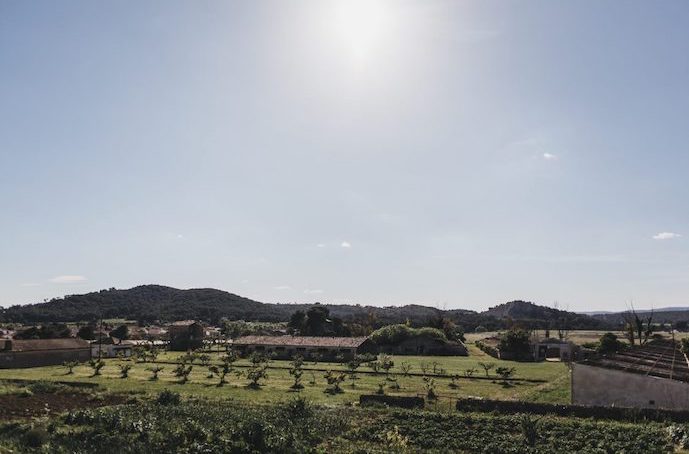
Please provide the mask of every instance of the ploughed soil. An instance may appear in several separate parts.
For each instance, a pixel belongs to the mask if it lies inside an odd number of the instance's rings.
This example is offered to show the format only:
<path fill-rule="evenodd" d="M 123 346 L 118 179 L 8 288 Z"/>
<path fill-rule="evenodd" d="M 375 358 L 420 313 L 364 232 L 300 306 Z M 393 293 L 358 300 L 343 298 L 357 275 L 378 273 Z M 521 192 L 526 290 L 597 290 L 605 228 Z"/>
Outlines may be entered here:
<path fill-rule="evenodd" d="M 0 420 L 7 420 L 46 415 L 48 409 L 51 414 L 77 409 L 92 408 L 110 405 L 122 404 L 126 401 L 126 397 L 119 395 L 106 395 L 101 399 L 93 399 L 92 395 L 86 393 L 72 392 L 60 392 L 58 393 L 36 393 L 30 396 L 12 395 L 0 395 Z"/>

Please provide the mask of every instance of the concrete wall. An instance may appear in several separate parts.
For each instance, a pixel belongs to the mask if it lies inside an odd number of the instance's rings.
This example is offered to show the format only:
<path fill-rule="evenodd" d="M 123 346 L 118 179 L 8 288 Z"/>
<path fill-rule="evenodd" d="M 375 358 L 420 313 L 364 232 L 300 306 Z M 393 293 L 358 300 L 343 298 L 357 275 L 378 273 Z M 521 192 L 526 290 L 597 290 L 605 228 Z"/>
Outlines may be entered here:
<path fill-rule="evenodd" d="M 653 408 L 677 410 L 689 410 L 689 384 L 680 381 L 597 367 L 574 363 L 572 367 L 572 403 L 581 405 L 594 406 L 608 406 L 642 408 Z"/>

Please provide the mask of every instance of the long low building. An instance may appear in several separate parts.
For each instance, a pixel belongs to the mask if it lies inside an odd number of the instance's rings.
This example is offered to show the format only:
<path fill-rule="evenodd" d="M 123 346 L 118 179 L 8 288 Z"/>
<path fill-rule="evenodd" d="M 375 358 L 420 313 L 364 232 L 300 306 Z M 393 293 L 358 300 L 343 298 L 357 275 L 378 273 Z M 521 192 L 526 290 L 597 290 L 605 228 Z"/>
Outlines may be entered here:
<path fill-rule="evenodd" d="M 335 359 L 340 355 L 345 359 L 351 359 L 357 354 L 373 351 L 371 341 L 366 337 L 322 337 L 300 336 L 245 336 L 234 340 L 232 346 L 242 353 L 247 354 L 258 352 L 271 354 L 278 358 L 290 358 L 296 355 L 300 355 L 306 358 L 311 358 L 318 354 L 324 359 Z"/>
<path fill-rule="evenodd" d="M 572 403 L 590 406 L 605 406 L 683 410 L 689 410 L 689 367 L 686 357 L 677 343 L 658 339 L 643 346 L 632 347 L 612 355 L 603 355 L 574 363 L 572 367 Z"/>
<path fill-rule="evenodd" d="M 88 361 L 91 357 L 91 348 L 89 342 L 75 338 L 66 338 L 62 339 L 42 339 L 28 340 L 0 339 L 0 369 L 37 367 L 41 366 L 58 365 L 68 361 L 76 361 L 81 362 Z"/>

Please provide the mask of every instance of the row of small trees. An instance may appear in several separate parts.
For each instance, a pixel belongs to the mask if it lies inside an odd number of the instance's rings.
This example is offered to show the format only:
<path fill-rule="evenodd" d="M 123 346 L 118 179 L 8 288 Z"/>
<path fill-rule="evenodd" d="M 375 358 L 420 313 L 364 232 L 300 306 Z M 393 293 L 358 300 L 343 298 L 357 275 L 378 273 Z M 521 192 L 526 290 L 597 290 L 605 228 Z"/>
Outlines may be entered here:
<path fill-rule="evenodd" d="M 234 364 L 239 358 L 239 353 L 230 349 L 221 359 L 220 364 L 210 364 L 211 357 L 192 353 L 183 356 L 180 363 L 172 370 L 180 385 L 187 383 L 194 367 L 194 361 L 199 360 L 208 370 L 207 379 L 218 379 L 217 387 L 224 386 L 227 382 L 227 377 L 233 373 L 239 378 L 244 374 L 249 381 L 247 388 L 260 389 L 262 380 L 268 378 L 268 370 L 271 359 L 269 356 L 256 352 L 249 357 L 250 365 L 246 371 L 237 370 Z M 390 355 L 382 354 L 377 356 L 369 355 L 357 355 L 346 363 L 347 371 L 328 370 L 323 376 L 327 382 L 326 393 L 335 394 L 343 392 L 342 385 L 349 377 L 352 389 L 356 387 L 357 371 L 362 365 L 366 365 L 376 374 L 385 374 L 385 379 L 379 386 L 378 393 L 384 393 L 385 385 L 394 390 L 400 390 L 398 375 L 391 373 L 395 363 Z M 290 390 L 297 391 L 303 389 L 303 381 L 305 359 L 298 355 L 291 360 L 289 373 L 293 380 Z M 422 363 L 420 367 L 423 373 L 424 388 L 429 399 L 435 398 L 435 378 L 425 374 L 432 370 L 434 374 L 447 375 L 435 362 L 431 364 Z M 490 371 L 494 369 L 496 374 L 505 382 L 515 373 L 515 368 L 495 367 L 494 363 L 482 363 L 478 363 L 485 372 L 486 377 L 490 377 Z M 101 359 L 91 359 L 87 365 L 93 370 L 92 377 L 101 375 L 101 369 L 107 364 Z M 165 368 L 159 364 L 145 368 L 152 373 L 150 380 L 158 380 L 158 376 Z M 128 378 L 133 364 L 118 364 L 121 378 Z M 412 365 L 404 360 L 400 365 L 401 375 L 407 377 L 411 375 Z M 460 374 L 450 375 L 449 387 L 455 389 L 459 387 L 457 381 L 461 378 Z M 471 379 L 477 371 L 475 367 L 464 370 L 463 377 Z M 77 362 L 69 362 L 64 364 L 68 369 L 67 374 L 72 374 L 74 368 L 81 364 Z M 315 374 L 311 371 L 311 384 L 315 386 Z"/>

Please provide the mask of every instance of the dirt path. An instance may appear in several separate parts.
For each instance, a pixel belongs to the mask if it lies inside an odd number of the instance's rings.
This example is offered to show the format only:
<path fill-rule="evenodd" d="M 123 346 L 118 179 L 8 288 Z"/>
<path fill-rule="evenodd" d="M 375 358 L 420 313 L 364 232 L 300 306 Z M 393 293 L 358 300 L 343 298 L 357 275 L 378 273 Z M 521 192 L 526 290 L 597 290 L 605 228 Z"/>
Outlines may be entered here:
<path fill-rule="evenodd" d="M 0 420 L 7 420 L 52 414 L 75 409 L 88 408 L 93 408 L 103 406 L 120 404 L 126 402 L 126 397 L 113 395 L 109 396 L 104 396 L 103 399 L 94 399 L 91 395 L 83 393 L 73 393 L 63 392 L 61 393 L 37 393 L 31 396 L 11 395 L 0 395 Z"/>

